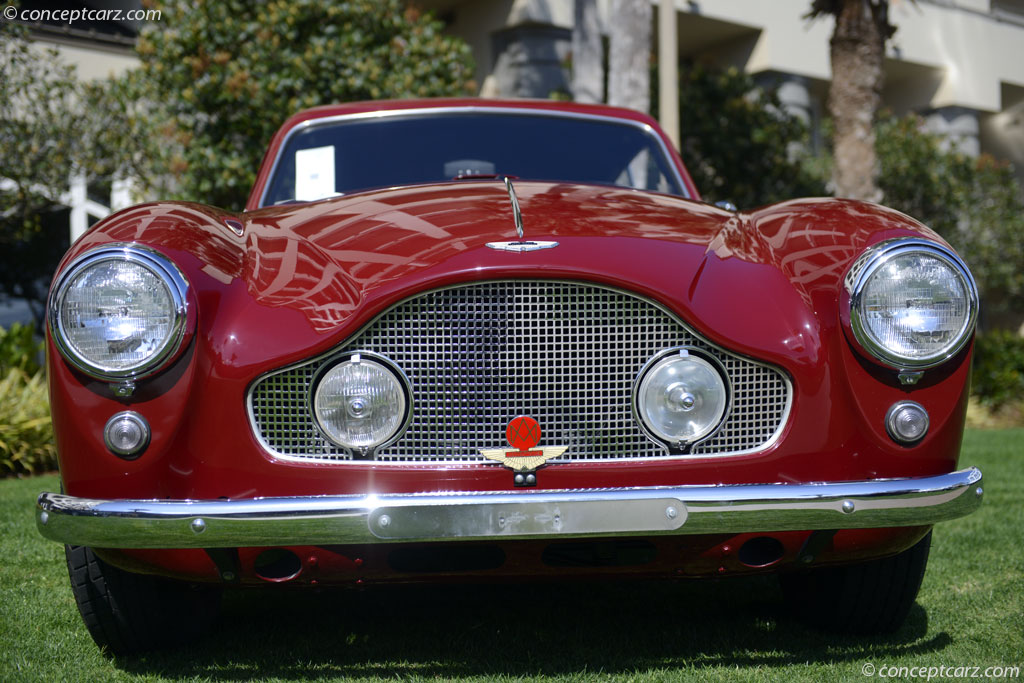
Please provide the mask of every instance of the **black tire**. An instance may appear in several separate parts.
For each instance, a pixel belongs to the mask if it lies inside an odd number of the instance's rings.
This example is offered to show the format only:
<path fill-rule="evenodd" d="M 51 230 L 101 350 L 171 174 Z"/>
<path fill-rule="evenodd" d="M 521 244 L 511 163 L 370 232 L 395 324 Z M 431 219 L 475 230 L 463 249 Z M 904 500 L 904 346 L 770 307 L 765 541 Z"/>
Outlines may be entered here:
<path fill-rule="evenodd" d="M 802 620 L 815 627 L 834 632 L 865 635 L 893 632 L 902 626 L 918 594 L 926 568 L 931 541 L 931 531 L 924 538 L 911 548 L 895 556 L 848 566 L 828 567 L 804 572 L 779 575 L 785 602 Z"/>
<path fill-rule="evenodd" d="M 83 621 L 96 644 L 111 654 L 126 655 L 166 646 L 183 644 L 208 632 L 219 611 L 221 590 L 214 588 L 202 588 L 183 583 L 125 571 L 103 562 L 90 548 L 81 546 L 64 546 L 72 590 Z"/>

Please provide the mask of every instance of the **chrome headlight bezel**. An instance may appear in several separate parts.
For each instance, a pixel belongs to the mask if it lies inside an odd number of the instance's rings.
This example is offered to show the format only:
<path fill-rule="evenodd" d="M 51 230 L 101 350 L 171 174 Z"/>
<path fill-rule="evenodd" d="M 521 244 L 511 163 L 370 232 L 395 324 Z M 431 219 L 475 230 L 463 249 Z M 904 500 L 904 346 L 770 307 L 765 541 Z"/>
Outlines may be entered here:
<path fill-rule="evenodd" d="M 848 299 L 848 326 L 855 346 L 866 356 L 896 370 L 925 370 L 943 364 L 958 354 L 971 339 L 975 328 L 979 307 L 979 297 L 976 284 L 967 266 L 955 252 L 939 243 L 920 238 L 899 238 L 879 243 L 868 249 L 853 263 L 844 281 L 844 285 Z M 887 346 L 873 334 L 866 320 L 862 308 L 865 289 L 871 277 L 887 264 L 896 258 L 915 253 L 923 254 L 937 260 L 949 268 L 960 281 L 966 296 L 967 315 L 954 339 L 933 353 L 914 357 L 903 354 Z"/>
<path fill-rule="evenodd" d="M 153 249 L 136 244 L 123 244 L 119 243 L 102 246 L 85 253 L 70 263 L 58 277 L 51 289 L 48 301 L 48 323 L 52 339 L 61 356 L 73 367 L 90 377 L 109 382 L 124 382 L 146 377 L 163 369 L 176 359 L 185 346 L 184 342 L 189 325 L 189 284 L 184 274 L 171 260 Z M 170 331 L 155 352 L 137 364 L 122 369 L 106 366 L 87 357 L 70 342 L 62 321 L 61 312 L 70 284 L 89 269 L 110 261 L 127 261 L 143 267 L 160 280 L 167 292 L 171 307 L 168 313 L 171 318 Z"/>
<path fill-rule="evenodd" d="M 632 393 L 632 410 L 634 419 L 649 439 L 662 445 L 671 452 L 688 452 L 692 447 L 713 437 L 728 420 L 732 406 L 733 389 L 728 372 L 718 358 L 696 347 L 683 346 L 664 350 L 649 359 L 637 374 L 633 382 Z M 658 365 L 682 354 L 696 359 L 708 366 L 717 374 L 722 386 L 724 405 L 715 423 L 691 439 L 683 440 L 661 432 L 648 423 L 646 412 L 642 402 L 641 392 L 647 378 Z"/>
<path fill-rule="evenodd" d="M 358 456 L 368 456 L 377 450 L 384 448 L 394 443 L 404 434 L 412 420 L 413 398 L 411 382 L 406 374 L 395 362 L 383 355 L 368 351 L 359 350 L 344 353 L 325 365 L 311 381 L 307 403 L 313 423 L 325 440 Z M 327 375 L 340 366 L 354 361 L 370 363 L 379 366 L 392 375 L 403 393 L 404 403 L 402 410 L 403 414 L 395 430 L 385 439 L 366 447 L 360 447 L 343 441 L 322 424 L 318 407 L 320 390 Z"/>

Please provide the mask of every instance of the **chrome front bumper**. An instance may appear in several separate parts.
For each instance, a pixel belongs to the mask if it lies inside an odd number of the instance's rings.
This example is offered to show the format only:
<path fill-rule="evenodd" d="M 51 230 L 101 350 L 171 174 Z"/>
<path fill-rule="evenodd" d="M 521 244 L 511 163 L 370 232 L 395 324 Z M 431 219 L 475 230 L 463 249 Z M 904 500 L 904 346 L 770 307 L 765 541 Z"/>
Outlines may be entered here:
<path fill-rule="evenodd" d="M 982 472 L 971 468 L 933 477 L 836 483 L 699 486 L 575 490 L 267 498 L 243 500 L 92 500 L 44 492 L 38 499 L 36 518 L 40 534 L 57 542 L 103 548 L 201 548 L 549 538 L 554 537 L 685 535 L 824 529 L 876 528 L 929 525 L 970 514 L 982 503 Z"/>

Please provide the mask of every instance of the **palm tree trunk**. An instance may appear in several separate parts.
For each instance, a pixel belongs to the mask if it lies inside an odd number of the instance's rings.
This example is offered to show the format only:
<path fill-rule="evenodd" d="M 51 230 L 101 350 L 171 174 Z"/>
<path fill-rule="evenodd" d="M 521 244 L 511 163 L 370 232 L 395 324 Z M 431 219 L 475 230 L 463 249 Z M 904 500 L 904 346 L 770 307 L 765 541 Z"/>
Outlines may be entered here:
<path fill-rule="evenodd" d="M 879 202 L 883 196 L 877 184 L 878 168 L 875 151 L 874 119 L 879 105 L 883 78 L 884 45 L 892 30 L 887 18 L 888 0 L 840 0 L 835 15 L 836 22 L 831 42 L 832 79 L 829 98 L 829 108 L 834 124 L 834 167 L 833 178 L 836 196 Z"/>

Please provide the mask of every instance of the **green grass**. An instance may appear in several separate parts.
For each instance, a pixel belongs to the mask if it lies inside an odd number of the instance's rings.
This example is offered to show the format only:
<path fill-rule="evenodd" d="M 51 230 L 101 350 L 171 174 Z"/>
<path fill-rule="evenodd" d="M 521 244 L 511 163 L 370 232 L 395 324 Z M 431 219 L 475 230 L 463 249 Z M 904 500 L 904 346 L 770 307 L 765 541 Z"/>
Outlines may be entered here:
<path fill-rule="evenodd" d="M 863 666 L 1024 666 L 1024 475 L 1024 430 L 969 431 L 961 464 L 980 466 L 986 475 L 986 502 L 975 516 L 938 525 L 924 587 L 905 627 L 893 636 L 882 638 L 842 638 L 813 632 L 788 619 L 773 581 L 764 577 L 724 581 L 484 587 L 435 587 L 314 593 L 279 591 L 229 593 L 218 631 L 205 641 L 188 648 L 134 658 L 108 659 L 96 649 L 81 623 L 67 584 L 61 547 L 38 536 L 31 517 L 36 493 L 56 487 L 55 477 L 0 481 L 0 681 L 53 681 L 412 680 L 505 681 L 844 680 L 865 680 Z"/>

